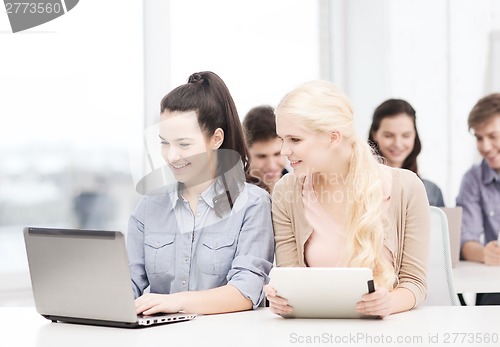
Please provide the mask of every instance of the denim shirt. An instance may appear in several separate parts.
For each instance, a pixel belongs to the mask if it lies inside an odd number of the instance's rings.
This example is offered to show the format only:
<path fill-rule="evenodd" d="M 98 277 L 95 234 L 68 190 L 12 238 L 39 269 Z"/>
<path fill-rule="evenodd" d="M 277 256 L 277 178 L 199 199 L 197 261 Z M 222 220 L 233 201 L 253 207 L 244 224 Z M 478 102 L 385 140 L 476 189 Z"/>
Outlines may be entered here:
<path fill-rule="evenodd" d="M 187 201 L 182 198 L 177 189 L 164 189 L 157 194 L 144 196 L 129 219 L 127 242 L 130 269 L 135 297 L 141 296 L 149 285 L 151 293 L 171 294 L 176 292 L 205 290 L 230 284 L 235 287 L 257 307 L 263 298 L 262 286 L 269 281 L 268 275 L 274 258 L 274 239 L 271 218 L 271 207 L 269 194 L 257 186 L 245 183 L 244 188 L 234 203 L 233 209 L 221 217 L 215 212 L 213 198 L 217 195 L 213 184 L 199 196 L 196 213 L 192 212 Z"/>
<path fill-rule="evenodd" d="M 481 243 L 481 237 L 484 233 L 484 238 L 485 244 L 496 239 L 500 230 L 500 178 L 498 173 L 490 167 L 484 159 L 479 165 L 475 165 L 465 173 L 456 202 L 457 206 L 461 206 L 463 210 L 461 238 L 461 246 L 468 241 L 475 241 Z"/>

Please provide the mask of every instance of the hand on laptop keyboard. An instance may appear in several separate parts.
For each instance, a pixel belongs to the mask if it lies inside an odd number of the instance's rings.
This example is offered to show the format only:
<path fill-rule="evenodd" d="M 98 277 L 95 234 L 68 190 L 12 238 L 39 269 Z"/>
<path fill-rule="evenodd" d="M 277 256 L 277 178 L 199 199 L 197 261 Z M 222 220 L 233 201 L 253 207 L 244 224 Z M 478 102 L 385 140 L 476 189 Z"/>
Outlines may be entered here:
<path fill-rule="evenodd" d="M 143 295 L 135 300 L 136 314 L 151 315 L 162 312 L 165 313 L 176 313 L 181 309 L 179 301 L 175 294 L 162 294 L 148 293 Z"/>

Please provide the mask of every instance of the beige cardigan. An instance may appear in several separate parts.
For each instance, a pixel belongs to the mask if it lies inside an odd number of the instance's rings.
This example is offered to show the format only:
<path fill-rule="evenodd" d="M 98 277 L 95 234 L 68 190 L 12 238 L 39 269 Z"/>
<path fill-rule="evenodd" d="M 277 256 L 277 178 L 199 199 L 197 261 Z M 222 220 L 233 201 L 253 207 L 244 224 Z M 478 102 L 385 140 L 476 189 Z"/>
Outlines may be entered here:
<path fill-rule="evenodd" d="M 415 307 L 426 298 L 426 274 L 429 254 L 430 211 L 426 192 L 422 182 L 412 171 L 392 168 L 392 188 L 388 211 L 389 220 L 385 230 L 384 244 L 392 254 L 394 262 L 394 266 L 398 279 L 397 287 L 407 288 L 414 294 L 416 301 Z M 312 232 L 312 228 L 308 223 L 305 217 L 302 199 L 302 189 L 303 179 L 299 179 L 296 175 L 290 173 L 285 176 L 275 185 L 272 196 L 272 204 L 273 222 L 276 246 L 276 266 L 306 266 L 304 255 L 304 246 Z"/>

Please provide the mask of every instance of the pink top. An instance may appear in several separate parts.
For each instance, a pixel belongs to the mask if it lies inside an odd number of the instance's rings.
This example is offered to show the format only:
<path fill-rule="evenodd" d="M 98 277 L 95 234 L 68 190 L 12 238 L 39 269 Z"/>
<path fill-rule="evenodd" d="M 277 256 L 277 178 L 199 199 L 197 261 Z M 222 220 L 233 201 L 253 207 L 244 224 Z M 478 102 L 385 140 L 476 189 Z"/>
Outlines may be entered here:
<path fill-rule="evenodd" d="M 307 176 L 304 182 L 302 194 L 305 216 L 307 221 L 313 230 L 305 245 L 304 254 L 307 266 L 312 267 L 337 267 L 342 266 L 342 261 L 344 254 L 345 235 L 346 233 L 345 226 L 339 223 L 323 208 L 318 199 L 313 187 L 312 176 Z M 383 168 L 383 188 L 385 205 L 387 208 L 392 186 L 392 179 L 390 171 Z M 386 249 L 385 252 L 389 259 L 391 258 L 390 250 Z"/>

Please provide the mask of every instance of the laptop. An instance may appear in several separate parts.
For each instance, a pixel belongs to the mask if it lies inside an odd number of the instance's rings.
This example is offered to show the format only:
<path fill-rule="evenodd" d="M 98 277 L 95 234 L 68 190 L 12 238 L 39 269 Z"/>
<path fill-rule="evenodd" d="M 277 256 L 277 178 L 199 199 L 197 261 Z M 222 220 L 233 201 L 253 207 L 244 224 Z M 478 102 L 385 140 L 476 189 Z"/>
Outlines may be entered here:
<path fill-rule="evenodd" d="M 452 268 L 459 262 L 460 258 L 460 244 L 461 236 L 462 214 L 462 207 L 441 207 L 447 217 L 449 234 L 451 258 Z"/>
<path fill-rule="evenodd" d="M 270 285 L 276 290 L 278 295 L 288 300 L 289 305 L 293 307 L 292 314 L 281 315 L 286 318 L 375 318 L 377 317 L 364 315 L 356 311 L 356 305 L 364 294 L 374 292 L 373 274 L 370 268 L 334 268 L 284 267 L 273 267 L 270 273 Z"/>
<path fill-rule="evenodd" d="M 34 298 L 36 308 L 39 314 L 54 322 L 62 322 L 131 328 L 149 326 L 155 324 L 177 322 L 193 319 L 196 315 L 183 313 L 142 316 L 136 314 L 124 236 L 121 232 L 108 231 L 25 227 L 24 237 Z"/>

